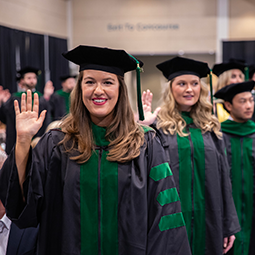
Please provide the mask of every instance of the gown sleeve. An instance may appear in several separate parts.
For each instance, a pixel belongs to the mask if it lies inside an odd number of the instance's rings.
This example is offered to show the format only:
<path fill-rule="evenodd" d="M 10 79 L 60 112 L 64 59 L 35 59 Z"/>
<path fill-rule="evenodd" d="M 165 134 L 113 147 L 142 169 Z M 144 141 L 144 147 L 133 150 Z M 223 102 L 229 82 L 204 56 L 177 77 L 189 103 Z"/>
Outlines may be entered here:
<path fill-rule="evenodd" d="M 187 255 L 191 254 L 185 224 L 181 210 L 181 206 L 173 175 L 168 163 L 166 162 L 163 148 L 160 143 L 158 137 L 155 137 L 148 142 L 148 159 L 149 163 L 148 165 L 150 169 L 148 181 L 148 222 L 149 226 L 148 235 L 147 254 L 150 255 L 165 255 L 163 254 Z"/>
<path fill-rule="evenodd" d="M 41 209 L 44 197 L 44 185 L 51 158 L 52 152 L 56 144 L 51 136 L 51 132 L 48 132 L 40 141 L 33 151 L 30 147 L 30 149 L 26 172 L 26 179 L 23 185 L 25 201 L 23 201 L 15 159 L 15 146 L 6 160 L 0 172 L 0 197 L 5 207 L 7 216 L 20 228 L 35 227 L 37 226 L 39 222 Z"/>
<path fill-rule="evenodd" d="M 232 186 L 230 178 L 230 170 L 225 151 L 225 146 L 223 140 L 218 140 L 218 147 L 220 160 L 221 176 L 221 182 L 222 192 L 223 202 L 222 200 L 223 206 L 223 236 L 225 237 L 229 237 L 240 231 L 241 229 L 238 218 L 233 198 L 232 193 Z"/>

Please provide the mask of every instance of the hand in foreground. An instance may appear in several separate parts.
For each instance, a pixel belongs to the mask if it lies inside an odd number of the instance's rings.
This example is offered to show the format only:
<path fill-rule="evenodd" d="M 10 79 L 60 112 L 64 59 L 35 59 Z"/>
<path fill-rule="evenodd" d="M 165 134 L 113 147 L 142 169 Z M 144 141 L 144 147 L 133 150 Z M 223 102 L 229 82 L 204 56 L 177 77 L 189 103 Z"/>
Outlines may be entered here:
<path fill-rule="evenodd" d="M 24 93 L 22 94 L 21 101 L 21 111 L 17 100 L 14 101 L 14 105 L 16 117 L 16 123 L 17 141 L 21 142 L 30 143 L 33 137 L 38 131 L 42 125 L 45 117 L 46 111 L 46 110 L 42 111 L 38 119 L 39 105 L 39 100 L 38 95 L 36 92 L 34 95 L 34 101 L 33 110 L 32 107 L 32 95 L 31 90 L 27 90 L 27 101 L 26 98 L 26 94 Z"/>
<path fill-rule="evenodd" d="M 145 119 L 142 121 L 140 121 L 138 122 L 146 125 L 150 125 L 156 120 L 158 112 L 159 112 L 161 108 L 160 107 L 156 108 L 154 112 L 152 114 L 151 109 L 151 105 L 153 97 L 153 94 L 149 91 L 151 90 L 146 90 L 148 91 L 144 91 L 142 95 L 142 102 L 143 106 L 144 116 Z"/>
<path fill-rule="evenodd" d="M 233 235 L 229 237 L 225 237 L 224 240 L 223 254 L 225 254 L 231 249 L 233 245 L 235 240 L 235 236 Z"/>

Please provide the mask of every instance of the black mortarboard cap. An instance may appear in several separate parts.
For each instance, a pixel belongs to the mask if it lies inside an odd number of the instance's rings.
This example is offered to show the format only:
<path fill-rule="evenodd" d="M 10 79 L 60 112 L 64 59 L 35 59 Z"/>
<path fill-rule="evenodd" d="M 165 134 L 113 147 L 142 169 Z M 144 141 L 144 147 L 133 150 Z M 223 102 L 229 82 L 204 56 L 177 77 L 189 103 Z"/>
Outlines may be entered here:
<path fill-rule="evenodd" d="M 255 85 L 255 82 L 253 81 L 245 81 L 247 82 L 237 83 L 231 84 L 226 86 L 219 90 L 214 94 L 214 97 L 218 98 L 231 102 L 235 95 L 236 95 L 243 92 L 252 91 Z"/>
<path fill-rule="evenodd" d="M 74 63 L 80 66 L 79 71 L 88 70 L 96 70 L 103 71 L 111 73 L 122 76 L 129 71 L 136 70 L 137 76 L 137 96 L 139 115 L 139 120 L 144 120 L 144 117 L 142 104 L 141 97 L 140 76 L 141 68 L 143 65 L 143 63 L 127 53 L 123 50 L 112 49 L 92 46 L 81 45 L 69 51 L 62 54 L 65 58 Z"/>
<path fill-rule="evenodd" d="M 16 80 L 20 80 L 26 73 L 36 73 L 34 74 L 38 75 L 42 72 L 38 69 L 33 67 L 27 66 L 23 68 L 18 71 L 17 70 Z"/>
<path fill-rule="evenodd" d="M 238 69 L 242 71 L 244 74 L 245 66 L 246 66 L 244 62 L 245 61 L 234 59 L 230 59 L 229 62 L 217 64 L 214 65 L 212 70 L 214 74 L 218 76 L 220 75 L 224 72 L 233 69 Z"/>
<path fill-rule="evenodd" d="M 118 75 L 124 76 L 124 73 L 130 71 L 137 69 L 137 64 L 135 60 L 131 57 L 124 50 L 120 50 L 105 48 L 91 46 L 81 45 L 69 51 L 62 54 L 65 58 L 74 63 L 80 66 L 79 71 L 91 69 L 109 72 Z M 139 62 L 140 68 L 144 65 L 140 60 Z"/>
<path fill-rule="evenodd" d="M 156 66 L 163 74 L 168 80 L 171 80 L 176 77 L 182 75 L 186 74 L 190 74 L 195 75 L 201 78 L 208 76 L 206 75 L 210 73 L 210 70 L 207 63 L 198 61 L 191 59 L 180 57 L 176 57 L 174 58 L 159 64 Z"/>
<path fill-rule="evenodd" d="M 67 74 L 69 75 L 63 75 L 59 77 L 62 82 L 63 82 L 68 79 L 70 78 L 74 78 L 78 77 L 75 75 L 71 75 Z"/>

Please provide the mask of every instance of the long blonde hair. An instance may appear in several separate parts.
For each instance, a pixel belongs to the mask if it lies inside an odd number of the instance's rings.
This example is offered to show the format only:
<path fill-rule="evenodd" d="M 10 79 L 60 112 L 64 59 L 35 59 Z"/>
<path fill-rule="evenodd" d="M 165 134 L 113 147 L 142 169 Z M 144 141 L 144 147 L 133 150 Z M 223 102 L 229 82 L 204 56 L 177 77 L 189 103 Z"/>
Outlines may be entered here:
<path fill-rule="evenodd" d="M 159 111 L 158 117 L 157 128 L 161 128 L 164 133 L 176 134 L 177 133 L 183 137 L 189 135 L 183 131 L 186 126 L 186 122 L 182 117 L 175 100 L 172 92 L 172 88 L 173 78 L 163 94 L 163 101 L 160 112 Z M 207 85 L 202 83 L 200 79 L 200 84 L 201 88 L 199 98 L 197 104 L 193 105 L 191 110 L 190 115 L 195 125 L 202 130 L 203 133 L 208 132 L 214 132 L 218 138 L 222 138 L 222 134 L 220 131 L 220 124 L 218 120 L 212 113 L 212 106 L 208 99 L 208 90 Z"/>
<path fill-rule="evenodd" d="M 124 77 L 118 76 L 119 86 L 119 97 L 116 105 L 114 109 L 114 118 L 111 124 L 106 131 L 106 139 L 110 142 L 109 147 L 109 152 L 107 158 L 109 161 L 126 162 L 131 160 L 140 155 L 140 149 L 144 142 L 144 133 L 142 127 L 135 122 L 133 112 L 129 102 L 127 88 L 123 78 Z M 64 139 L 59 143 L 64 145 L 66 152 L 71 154 L 69 158 L 76 161 L 79 163 L 83 163 L 89 160 L 95 147 L 92 130 L 90 114 L 83 102 L 81 85 L 83 77 L 83 72 L 80 72 L 76 85 L 71 94 L 71 102 L 70 113 L 63 121 L 60 126 L 62 130 L 65 134 Z"/>
<path fill-rule="evenodd" d="M 219 75 L 218 80 L 216 87 L 215 93 L 216 92 L 222 88 L 230 84 L 230 80 L 232 75 L 232 71 L 233 69 L 229 70 L 228 70 Z M 242 79 L 244 80 L 245 77 L 243 73 L 242 74 Z M 242 72 L 241 69 L 240 71 Z"/>

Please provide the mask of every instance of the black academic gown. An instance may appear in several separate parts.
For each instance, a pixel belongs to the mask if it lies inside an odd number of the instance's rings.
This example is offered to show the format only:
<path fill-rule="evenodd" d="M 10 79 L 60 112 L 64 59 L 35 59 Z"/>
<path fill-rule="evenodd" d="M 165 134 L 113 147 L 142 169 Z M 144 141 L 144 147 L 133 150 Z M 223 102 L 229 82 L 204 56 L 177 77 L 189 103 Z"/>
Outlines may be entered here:
<path fill-rule="evenodd" d="M 27 168 L 27 176 L 24 186 L 26 202 L 22 201 L 13 150 L 0 171 L 0 196 L 2 201 L 6 201 L 5 206 L 8 217 L 14 221 L 19 227 L 26 227 L 35 226 L 40 223 L 38 247 L 38 255 L 54 255 L 58 254 L 73 255 L 83 254 L 90 255 L 102 254 L 107 255 L 190 255 L 190 250 L 183 218 L 181 211 L 179 198 L 171 171 L 167 162 L 165 162 L 163 149 L 152 130 L 145 130 L 145 142 L 140 151 L 140 156 L 126 163 L 109 162 L 106 158 L 108 153 L 108 142 L 104 139 L 106 130 L 92 124 L 96 148 L 91 157 L 86 163 L 80 165 L 69 159 L 68 155 L 63 152 L 63 146 L 58 145 L 59 141 L 63 139 L 63 133 L 58 130 L 52 130 L 43 136 L 36 147 L 30 153 Z"/>
<path fill-rule="evenodd" d="M 8 101 L 3 104 L 0 108 L 0 121 L 6 124 L 6 153 L 9 154 L 16 141 L 16 126 L 14 104 L 14 100 L 18 100 L 20 106 L 21 97 L 21 93 L 15 93 L 10 97 Z M 44 121 L 43 125 L 36 135 L 36 136 L 40 136 L 39 137 L 43 135 L 50 121 L 49 115 L 46 113 L 45 121 Z M 39 113 L 44 110 L 48 110 L 48 102 L 42 97 L 44 96 L 40 96 L 39 103 Z"/>
<path fill-rule="evenodd" d="M 236 234 L 236 238 L 233 249 L 227 254 L 242 255 L 251 255 L 255 254 L 255 242 L 254 244 L 255 236 L 255 163 L 255 123 L 250 120 L 245 123 L 238 123 L 231 120 L 227 120 L 221 124 L 225 142 L 228 160 L 231 170 L 230 174 L 233 188 L 233 196 L 242 231 Z"/>
<path fill-rule="evenodd" d="M 8 241 L 6 255 L 36 255 L 36 248 L 38 232 L 38 228 L 34 228 L 20 229 L 14 224 L 12 222 Z"/>
<path fill-rule="evenodd" d="M 49 101 L 50 105 L 50 113 L 52 121 L 60 120 L 62 118 L 67 114 L 69 113 L 70 101 L 70 93 L 65 92 L 62 90 L 58 90 L 52 95 Z"/>
<path fill-rule="evenodd" d="M 193 255 L 220 255 L 223 251 L 223 241 L 224 237 L 228 237 L 238 232 L 240 228 L 232 196 L 231 182 L 229 176 L 229 169 L 224 151 L 224 147 L 223 140 L 219 140 L 213 132 L 207 132 L 202 134 L 200 129 L 197 128 L 188 114 L 182 114 L 187 124 L 186 130 L 191 134 L 185 137 L 181 137 L 178 135 L 165 134 L 161 129 L 156 129 L 156 121 L 153 125 L 158 135 L 165 150 L 166 156 L 172 170 L 180 196 L 182 208 L 188 235 Z"/>

